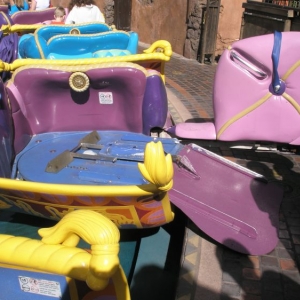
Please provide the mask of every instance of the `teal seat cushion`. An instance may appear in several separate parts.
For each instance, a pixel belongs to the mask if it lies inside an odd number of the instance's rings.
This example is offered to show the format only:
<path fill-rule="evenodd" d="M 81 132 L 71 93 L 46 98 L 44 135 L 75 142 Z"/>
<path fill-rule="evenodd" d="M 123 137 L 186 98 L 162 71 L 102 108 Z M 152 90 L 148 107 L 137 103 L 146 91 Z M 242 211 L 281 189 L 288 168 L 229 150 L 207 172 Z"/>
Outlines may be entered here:
<path fill-rule="evenodd" d="M 109 57 L 122 56 L 131 55 L 131 52 L 127 50 L 117 49 L 111 49 L 109 50 L 100 50 L 93 53 L 93 57 L 96 58 Z"/>

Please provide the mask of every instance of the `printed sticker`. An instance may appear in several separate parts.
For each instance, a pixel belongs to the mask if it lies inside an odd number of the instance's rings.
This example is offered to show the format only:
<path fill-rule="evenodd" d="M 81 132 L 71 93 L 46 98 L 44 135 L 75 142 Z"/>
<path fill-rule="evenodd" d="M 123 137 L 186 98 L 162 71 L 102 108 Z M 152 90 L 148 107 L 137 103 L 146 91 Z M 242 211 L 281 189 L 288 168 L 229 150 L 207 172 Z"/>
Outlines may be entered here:
<path fill-rule="evenodd" d="M 112 92 L 99 92 L 99 100 L 100 104 L 113 104 L 113 97 Z"/>
<path fill-rule="evenodd" d="M 42 295 L 59 298 L 62 296 L 61 290 L 59 282 L 33 278 L 24 276 L 18 276 L 20 285 L 22 291 L 37 294 Z"/>

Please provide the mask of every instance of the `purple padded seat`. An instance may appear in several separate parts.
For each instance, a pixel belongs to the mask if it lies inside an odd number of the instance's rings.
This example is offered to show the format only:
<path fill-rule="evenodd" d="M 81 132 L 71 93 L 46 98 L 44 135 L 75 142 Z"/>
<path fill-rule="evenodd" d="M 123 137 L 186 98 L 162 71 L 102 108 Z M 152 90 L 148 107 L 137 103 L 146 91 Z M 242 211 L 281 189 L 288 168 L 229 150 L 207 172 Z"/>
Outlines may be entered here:
<path fill-rule="evenodd" d="M 300 57 L 300 32 L 282 32 L 282 38 L 278 70 L 280 79 L 285 82 L 285 90 L 283 94 L 277 96 L 270 87 L 272 80 L 273 69 L 271 56 L 274 42 L 274 35 L 270 34 L 248 38 L 235 42 L 230 49 L 224 51 L 218 63 L 217 70 L 215 75 L 213 95 L 214 117 L 214 124 L 204 130 L 202 123 L 189 124 L 184 122 L 172 129 L 178 137 L 183 137 L 205 139 L 215 139 L 226 141 L 248 140 L 281 142 L 300 145 L 300 87 L 299 83 L 300 71 L 299 65 Z"/>
<path fill-rule="evenodd" d="M 51 7 L 53 8 L 48 8 L 43 10 L 31 11 L 21 11 L 14 13 L 11 17 L 15 25 L 16 24 L 32 24 L 41 23 L 45 21 L 52 20 L 54 15 L 55 7 Z"/>
<path fill-rule="evenodd" d="M 10 26 L 14 24 L 14 22 L 12 20 L 10 15 L 2 10 L 0 10 L 0 26 L 5 25 L 10 25 Z"/>
<path fill-rule="evenodd" d="M 155 70 L 148 70 L 147 74 L 147 83 L 145 91 L 143 106 L 143 133 L 149 135 L 152 128 L 164 128 L 166 123 L 168 119 L 168 103 L 166 90 L 165 85 L 161 77 L 159 72 Z"/>
<path fill-rule="evenodd" d="M 0 177 L 9 178 L 11 177 L 11 170 L 13 155 L 13 127 L 9 101 L 1 78 L 0 79 L 0 95 L 1 99 L 0 104 L 1 107 L 0 112 L 0 141 L 1 139 L 0 148 Z"/>
<path fill-rule="evenodd" d="M 285 82 L 286 88 L 284 94 L 277 95 L 270 91 L 270 87 L 272 80 L 272 61 L 271 57 L 274 41 L 274 35 L 272 34 L 241 40 L 233 45 L 231 49 L 226 51 L 222 57 L 219 63 L 214 86 L 214 99 L 215 123 L 218 139 L 223 140 L 247 140 L 274 141 L 293 144 L 294 140 L 300 137 L 300 89 L 299 82 L 300 70 L 299 66 L 300 54 L 299 50 L 300 46 L 300 32 L 283 32 L 280 52 L 279 67 L 278 66 L 279 77 Z M 234 53 L 260 71 L 262 75 L 248 68 L 233 57 Z M 222 128 L 226 124 L 230 125 L 221 133 Z M 232 120 L 232 125 L 227 123 Z"/>
<path fill-rule="evenodd" d="M 8 5 L 0 5 L 0 11 L 6 14 L 8 14 Z"/>
<path fill-rule="evenodd" d="M 154 75 L 139 65 L 128 63 L 116 63 L 89 66 L 83 71 L 84 67 L 79 67 L 80 71 L 89 78 L 89 84 L 87 90 L 80 92 L 76 92 L 70 87 L 69 80 L 71 75 L 76 71 L 70 67 L 61 68 L 57 67 L 26 67 L 18 69 L 11 80 L 7 84 L 7 89 L 11 104 L 15 130 L 15 149 L 17 154 L 25 147 L 32 135 L 41 133 L 50 132 L 82 131 L 89 130 L 118 130 L 149 134 L 151 126 L 157 127 L 166 122 L 166 114 L 160 112 L 165 110 L 167 98 L 161 84 L 162 80 L 159 74 Z M 153 81 L 157 82 L 152 86 L 153 94 L 145 93 L 146 87 Z M 156 111 L 152 111 L 152 106 L 157 107 Z M 152 123 L 152 115 L 156 121 Z"/>

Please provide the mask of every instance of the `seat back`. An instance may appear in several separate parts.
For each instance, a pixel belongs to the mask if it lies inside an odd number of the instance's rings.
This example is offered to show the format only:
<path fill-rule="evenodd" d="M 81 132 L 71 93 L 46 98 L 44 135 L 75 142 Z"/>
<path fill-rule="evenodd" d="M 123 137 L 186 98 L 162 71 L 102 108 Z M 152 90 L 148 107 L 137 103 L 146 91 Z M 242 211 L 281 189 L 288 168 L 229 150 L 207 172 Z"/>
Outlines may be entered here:
<path fill-rule="evenodd" d="M 87 34 L 94 34 L 102 32 L 111 31 L 111 30 L 110 26 L 105 23 L 99 22 L 91 22 L 91 23 L 63 25 L 64 26 L 58 25 L 47 25 L 42 27 L 37 30 L 36 31 L 37 38 L 40 39 L 42 38 L 48 42 L 49 39 L 57 35 L 64 34 L 72 34 L 76 35 Z"/>
<path fill-rule="evenodd" d="M 58 34 L 60 26 L 56 26 L 57 30 L 52 32 L 43 30 L 42 33 L 38 29 L 33 35 L 26 37 L 22 37 L 19 43 L 19 54 L 21 58 L 40 58 L 63 59 L 89 57 L 89 58 L 121 55 L 136 54 L 138 45 L 138 37 L 137 33 L 133 32 L 128 33 L 123 31 L 108 31 L 89 34 L 90 30 L 86 32 L 82 30 L 83 33 L 79 34 Z M 61 26 L 68 33 L 72 33 L 76 28 L 71 29 L 68 27 Z M 121 50 L 124 52 L 117 51 L 115 50 Z"/>
<path fill-rule="evenodd" d="M 214 84 L 214 96 L 213 101 L 217 138 L 221 140 L 245 140 L 270 141 L 296 144 L 300 144 L 300 88 L 298 81 L 300 74 L 300 54 L 298 50 L 300 46 L 300 32 L 283 32 L 282 37 L 278 69 L 279 77 L 284 83 L 285 87 L 281 94 L 276 94 L 272 88 L 272 80 L 274 72 L 272 58 L 272 51 L 274 43 L 274 34 L 253 37 L 241 40 L 233 44 L 231 48 L 224 51 L 218 64 Z"/>
<path fill-rule="evenodd" d="M 16 24 L 32 24 L 41 23 L 48 20 L 52 20 L 54 15 L 55 7 L 51 7 L 53 8 L 48 8 L 43 10 L 29 11 L 21 11 L 14 13 L 11 17 L 15 25 Z"/>
<path fill-rule="evenodd" d="M 4 85 L 0 77 L 0 141 L 1 139 L 0 148 L 0 177 L 10 178 L 11 174 L 12 167 L 13 151 L 13 126 L 9 103 Z"/>
<path fill-rule="evenodd" d="M 7 91 L 10 98 L 15 130 L 15 148 L 17 153 L 25 147 L 32 135 L 47 132 L 82 131 L 89 130 L 118 130 L 149 134 L 152 126 L 157 127 L 166 122 L 165 108 L 167 104 L 166 91 L 162 89 L 163 83 L 160 74 L 148 74 L 147 70 L 140 66 L 132 63 L 104 63 L 99 65 L 75 67 L 57 67 L 53 66 L 37 67 L 23 67 L 15 71 L 13 78 L 7 84 Z M 153 94 L 145 93 L 147 85 L 153 85 L 154 80 Z M 154 115 L 154 121 L 150 118 Z M 154 111 L 153 105 L 157 106 Z"/>
<path fill-rule="evenodd" d="M 0 11 L 6 13 L 4 14 L 8 14 L 8 5 L 0 5 Z"/>
<path fill-rule="evenodd" d="M 12 26 L 14 23 L 10 15 L 8 15 L 8 11 L 5 12 L 5 9 L 3 7 L 5 5 L 0 5 L 0 26 L 4 25 L 8 25 Z M 6 11 L 7 9 L 7 4 L 6 6 Z M 1 8 L 2 7 L 2 10 Z"/>

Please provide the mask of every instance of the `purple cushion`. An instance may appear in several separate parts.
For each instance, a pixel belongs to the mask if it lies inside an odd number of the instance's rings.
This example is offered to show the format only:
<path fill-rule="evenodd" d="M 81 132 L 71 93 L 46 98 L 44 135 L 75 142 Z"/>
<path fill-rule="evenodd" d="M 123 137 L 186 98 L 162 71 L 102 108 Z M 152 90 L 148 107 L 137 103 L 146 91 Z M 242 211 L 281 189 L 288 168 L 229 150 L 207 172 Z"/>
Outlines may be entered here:
<path fill-rule="evenodd" d="M 43 22 L 48 20 L 52 20 L 54 15 L 55 7 L 54 7 L 46 9 L 35 11 L 21 11 L 14 13 L 11 17 L 15 25 L 16 24 L 34 24 Z"/>
<path fill-rule="evenodd" d="M 225 50 L 218 64 L 214 85 L 214 106 L 215 124 L 218 140 L 243 140 L 274 141 L 286 143 L 299 143 L 300 131 L 300 87 L 299 83 L 300 71 L 298 62 L 300 58 L 300 32 L 283 32 L 281 46 L 278 72 L 280 78 L 284 81 L 286 86 L 285 93 L 281 95 L 274 95 L 270 89 L 272 78 L 272 61 L 271 57 L 274 41 L 274 34 L 253 37 L 241 40 L 233 44 L 230 50 Z M 250 64 L 250 68 L 240 62 L 240 59 Z M 232 57 L 234 52 L 237 57 Z M 261 74 L 254 70 L 259 70 Z"/>
<path fill-rule="evenodd" d="M 143 133 L 142 106 L 146 83 L 146 69 L 130 63 L 123 64 L 108 65 L 91 66 L 85 73 L 89 79 L 89 86 L 85 92 L 77 92 L 71 89 L 69 79 L 73 72 L 60 70 L 59 67 L 50 69 L 44 68 L 27 68 L 16 71 L 12 80 L 7 86 L 8 93 L 11 101 L 12 112 L 15 125 L 15 143 L 16 151 L 19 152 L 26 144 L 31 135 L 47 132 L 64 131 L 103 130 L 120 130 Z"/>

